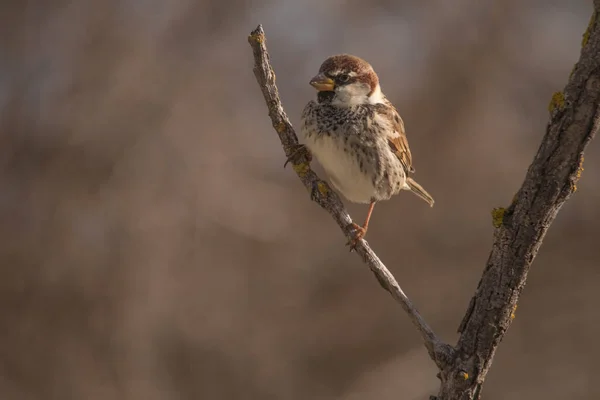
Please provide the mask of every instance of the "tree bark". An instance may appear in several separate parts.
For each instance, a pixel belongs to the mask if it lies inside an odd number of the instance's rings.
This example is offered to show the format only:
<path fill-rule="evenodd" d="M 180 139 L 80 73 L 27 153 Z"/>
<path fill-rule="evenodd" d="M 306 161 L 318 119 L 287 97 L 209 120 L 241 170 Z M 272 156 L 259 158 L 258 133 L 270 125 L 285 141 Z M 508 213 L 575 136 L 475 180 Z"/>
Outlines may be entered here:
<path fill-rule="evenodd" d="M 600 97 L 600 25 L 597 18 L 600 7 L 600 0 L 595 0 L 593 14 L 588 29 L 584 35 L 580 57 L 563 92 L 558 92 L 553 95 L 549 108 L 551 117 L 541 144 L 528 170 L 522 186 L 507 209 L 495 209 L 493 213 L 495 229 L 493 246 L 481 279 L 465 316 L 459 328 L 460 335 L 452 364 L 441 371 L 441 385 L 438 395 L 439 400 L 479 399 L 482 385 L 492 363 L 495 352 L 513 319 L 518 299 L 525 284 L 528 272 L 546 233 L 561 207 L 576 190 L 583 167 L 583 151 L 598 130 Z"/>
<path fill-rule="evenodd" d="M 594 11 L 588 28 L 583 37 L 581 55 L 563 92 L 555 93 L 549 105 L 550 118 L 544 138 L 519 190 L 509 207 L 494 209 L 492 213 L 495 229 L 493 246 L 481 279 L 459 328 L 460 337 L 455 347 L 446 344 L 435 334 L 405 294 L 393 276 L 363 239 L 357 244 L 356 251 L 375 275 L 379 282 L 403 308 L 419 331 L 430 356 L 439 369 L 441 382 L 438 394 L 430 399 L 445 400 L 480 400 L 482 386 L 493 360 L 495 352 L 513 319 L 519 296 L 525 284 L 529 268 L 539 249 L 546 232 L 564 203 L 577 189 L 577 182 L 581 176 L 584 150 L 598 130 L 600 97 L 600 24 L 597 17 L 600 11 L 600 0 L 594 0 Z M 254 54 L 254 72 L 266 102 L 273 125 L 279 136 L 287 157 L 291 156 L 298 144 L 297 136 L 281 104 L 266 46 L 266 37 L 260 25 L 248 38 Z M 315 201 L 332 216 L 348 238 L 352 235 L 351 220 L 338 195 L 311 170 L 308 157 L 302 156 L 293 160 L 293 168 Z"/>

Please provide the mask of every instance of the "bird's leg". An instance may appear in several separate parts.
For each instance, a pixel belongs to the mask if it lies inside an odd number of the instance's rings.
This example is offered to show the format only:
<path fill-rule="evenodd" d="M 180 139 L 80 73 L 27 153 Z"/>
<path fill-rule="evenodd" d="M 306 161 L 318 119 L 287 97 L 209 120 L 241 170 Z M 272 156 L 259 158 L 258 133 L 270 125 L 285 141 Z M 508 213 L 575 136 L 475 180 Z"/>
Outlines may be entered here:
<path fill-rule="evenodd" d="M 350 251 L 355 250 L 357 244 L 360 239 L 364 238 L 368 229 L 369 222 L 376 202 L 375 200 L 371 200 L 370 206 L 363 226 L 359 226 L 357 223 L 352 223 L 351 225 L 355 232 L 355 237 L 346 244 L 350 246 Z"/>
<path fill-rule="evenodd" d="M 290 147 L 290 154 L 287 158 L 284 164 L 284 169 L 289 162 L 298 163 L 304 156 L 309 163 L 312 159 L 312 155 L 306 146 L 302 144 L 296 144 Z"/>

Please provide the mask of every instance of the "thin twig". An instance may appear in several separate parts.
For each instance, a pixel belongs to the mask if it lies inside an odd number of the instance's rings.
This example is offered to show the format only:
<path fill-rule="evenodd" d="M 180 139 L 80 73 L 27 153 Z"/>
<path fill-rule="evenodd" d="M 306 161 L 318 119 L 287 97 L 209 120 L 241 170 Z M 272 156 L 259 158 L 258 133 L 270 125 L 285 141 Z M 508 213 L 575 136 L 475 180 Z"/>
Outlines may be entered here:
<path fill-rule="evenodd" d="M 275 80 L 275 76 L 266 47 L 266 37 L 263 29 L 260 24 L 250 35 L 248 39 L 254 53 L 254 72 L 258 83 L 265 99 L 273 126 L 277 132 L 287 157 L 291 156 L 298 143 L 297 136 L 282 106 Z M 364 240 L 360 240 L 355 249 L 374 274 L 383 288 L 388 291 L 406 312 L 420 333 L 430 356 L 440 369 L 444 368 L 452 357 L 454 351 L 452 347 L 439 339 L 405 294 L 392 274 L 380 260 Z M 293 169 L 311 195 L 312 200 L 317 203 L 332 216 L 347 237 L 352 238 L 351 218 L 345 209 L 338 195 L 322 180 L 313 172 L 306 158 L 294 158 L 293 163 Z"/>

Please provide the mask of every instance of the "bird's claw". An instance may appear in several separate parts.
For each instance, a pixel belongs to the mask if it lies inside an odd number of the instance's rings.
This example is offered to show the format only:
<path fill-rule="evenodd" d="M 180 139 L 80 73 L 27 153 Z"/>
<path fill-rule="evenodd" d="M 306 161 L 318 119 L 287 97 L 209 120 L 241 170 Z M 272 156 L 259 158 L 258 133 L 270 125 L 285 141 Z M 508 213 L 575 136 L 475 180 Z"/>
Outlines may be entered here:
<path fill-rule="evenodd" d="M 291 151 L 284 164 L 284 169 L 289 162 L 295 163 L 299 162 L 302 158 L 306 158 L 309 163 L 312 159 L 312 155 L 305 145 L 301 144 L 296 144 L 291 147 Z"/>
<path fill-rule="evenodd" d="M 350 239 L 346 244 L 349 248 L 350 252 L 355 251 L 358 243 L 361 239 L 363 239 L 366 233 L 366 229 L 364 227 L 360 226 L 355 223 L 351 223 L 350 226 L 352 230 L 353 228 L 354 234 L 354 238 Z"/>

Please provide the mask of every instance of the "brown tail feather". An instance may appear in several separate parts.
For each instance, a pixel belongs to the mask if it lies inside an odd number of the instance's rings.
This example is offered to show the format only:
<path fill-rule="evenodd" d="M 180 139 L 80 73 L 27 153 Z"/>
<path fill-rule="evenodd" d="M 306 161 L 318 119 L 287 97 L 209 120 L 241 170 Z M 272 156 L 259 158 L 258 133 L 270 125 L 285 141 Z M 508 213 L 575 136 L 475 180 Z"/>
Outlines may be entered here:
<path fill-rule="evenodd" d="M 416 181 L 409 177 L 407 177 L 405 185 L 409 190 L 420 198 L 425 201 L 426 201 L 432 208 L 434 204 L 434 200 L 428 192 L 420 185 Z"/>

